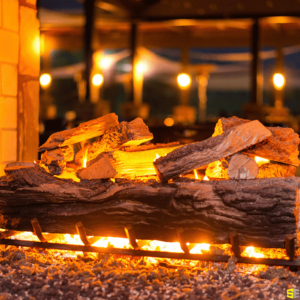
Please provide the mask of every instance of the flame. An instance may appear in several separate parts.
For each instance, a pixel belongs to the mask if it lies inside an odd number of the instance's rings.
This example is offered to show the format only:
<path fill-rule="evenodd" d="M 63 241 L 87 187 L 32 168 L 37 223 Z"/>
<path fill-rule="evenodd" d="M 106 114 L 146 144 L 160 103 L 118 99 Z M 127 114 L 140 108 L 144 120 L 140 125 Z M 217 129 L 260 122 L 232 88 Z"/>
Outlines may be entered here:
<path fill-rule="evenodd" d="M 264 258 L 265 257 L 264 254 L 257 252 L 256 253 L 256 248 L 252 247 L 254 246 L 249 246 L 251 247 L 248 247 L 244 250 L 242 254 L 245 256 L 250 257 L 260 258 Z"/>
<path fill-rule="evenodd" d="M 202 179 L 208 181 L 209 181 L 209 178 L 205 175 L 206 176 Z"/>
<path fill-rule="evenodd" d="M 209 251 L 210 247 L 210 244 L 204 243 L 200 243 L 202 244 L 198 244 L 190 250 L 190 253 L 193 254 L 202 254 L 202 251 Z"/>
<path fill-rule="evenodd" d="M 198 174 L 196 169 L 194 169 L 194 171 L 195 179 L 198 180 L 199 178 L 198 179 Z"/>
<path fill-rule="evenodd" d="M 85 153 L 83 160 L 83 168 L 86 168 L 87 166 L 87 160 L 88 148 L 86 148 Z"/>
<path fill-rule="evenodd" d="M 159 158 L 161 157 L 156 153 L 156 158 L 153 160 L 155 161 Z"/>
<path fill-rule="evenodd" d="M 35 165 L 36 163 L 36 161 L 34 160 Z"/>
<path fill-rule="evenodd" d="M 254 157 L 256 158 L 254 158 L 256 162 L 258 165 L 259 166 L 261 166 L 263 164 L 270 163 L 270 160 L 257 156 Z"/>

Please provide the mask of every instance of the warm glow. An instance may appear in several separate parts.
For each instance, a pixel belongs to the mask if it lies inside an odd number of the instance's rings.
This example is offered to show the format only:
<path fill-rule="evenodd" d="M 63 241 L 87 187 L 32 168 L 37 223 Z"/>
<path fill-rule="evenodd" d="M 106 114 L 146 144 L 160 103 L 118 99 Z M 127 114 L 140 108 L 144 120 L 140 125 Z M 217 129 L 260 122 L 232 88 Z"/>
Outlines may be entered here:
<path fill-rule="evenodd" d="M 85 154 L 83 160 L 83 168 L 86 168 L 87 166 L 87 161 L 88 147 L 85 152 Z"/>
<path fill-rule="evenodd" d="M 273 77 L 273 79 L 274 87 L 279 90 L 282 89 L 285 83 L 285 76 L 284 78 L 283 74 L 279 73 L 275 73 Z"/>
<path fill-rule="evenodd" d="M 184 73 L 182 73 L 178 75 L 177 80 L 179 87 L 184 88 L 188 88 L 190 86 L 191 82 L 191 78 L 188 74 Z"/>
<path fill-rule="evenodd" d="M 262 165 L 270 162 L 270 160 L 257 156 L 254 157 L 256 158 L 254 158 L 256 162 L 258 165 L 259 166 L 261 166 Z"/>
<path fill-rule="evenodd" d="M 40 55 L 40 39 L 38 35 L 33 41 L 33 48 L 34 52 L 38 55 Z"/>
<path fill-rule="evenodd" d="M 174 120 L 171 118 L 169 117 L 164 120 L 164 124 L 169 127 L 173 126 L 174 124 Z"/>
<path fill-rule="evenodd" d="M 104 80 L 103 75 L 99 74 L 95 74 L 92 79 L 92 82 L 94 86 L 100 86 L 102 85 Z"/>
<path fill-rule="evenodd" d="M 262 258 L 265 256 L 261 253 L 256 252 L 256 250 L 253 246 L 249 246 L 251 247 L 247 247 L 243 252 L 242 255 L 245 256 L 249 257 Z"/>
<path fill-rule="evenodd" d="M 156 153 L 156 157 L 154 161 L 158 159 L 159 158 L 161 157 L 157 154 Z"/>
<path fill-rule="evenodd" d="M 190 251 L 191 254 L 202 254 L 202 251 L 209 251 L 210 247 L 210 244 L 203 243 L 201 244 L 196 244 L 195 247 L 193 247 Z"/>
<path fill-rule="evenodd" d="M 40 83 L 43 88 L 44 88 L 48 87 L 51 83 L 52 79 L 50 74 L 44 73 L 46 74 L 42 74 L 40 77 Z"/>
<path fill-rule="evenodd" d="M 196 169 L 194 169 L 195 180 L 196 178 L 198 181 L 199 177 L 198 179 L 198 174 Z"/>
<path fill-rule="evenodd" d="M 209 178 L 205 175 L 206 176 L 202 179 L 208 181 L 209 181 Z"/>
<path fill-rule="evenodd" d="M 136 64 L 136 68 L 135 66 L 137 72 L 140 73 L 145 73 L 147 71 L 148 67 L 144 62 L 140 62 Z"/>
<path fill-rule="evenodd" d="M 110 68 L 113 62 L 111 58 L 107 57 L 102 57 L 99 62 L 99 66 L 102 70 L 106 70 Z"/>

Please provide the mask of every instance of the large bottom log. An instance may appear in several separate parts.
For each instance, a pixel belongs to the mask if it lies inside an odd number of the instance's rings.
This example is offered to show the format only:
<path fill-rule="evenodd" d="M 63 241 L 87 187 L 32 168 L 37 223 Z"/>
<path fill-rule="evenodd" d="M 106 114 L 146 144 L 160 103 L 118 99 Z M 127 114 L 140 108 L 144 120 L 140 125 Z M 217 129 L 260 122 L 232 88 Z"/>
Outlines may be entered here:
<path fill-rule="evenodd" d="M 116 183 L 109 181 L 98 180 L 75 183 L 65 180 L 54 178 L 52 183 L 48 181 L 48 173 L 34 178 L 33 174 L 40 171 L 37 167 L 25 169 L 28 174 L 32 172 L 31 177 L 33 181 L 29 183 L 25 183 L 18 188 L 13 190 L 10 186 L 16 186 L 16 182 L 12 185 L 16 173 L 11 173 L 9 177 L 0 177 L 0 227 L 10 229 L 24 231 L 32 231 L 30 219 L 37 218 L 44 232 L 76 234 L 75 224 L 81 220 L 88 235 L 125 237 L 124 226 L 132 225 L 138 239 L 170 241 L 177 241 L 176 229 L 183 228 L 182 236 L 188 242 L 229 243 L 229 233 L 235 231 L 239 234 L 241 245 L 246 245 L 283 248 L 286 234 L 298 234 L 298 209 L 299 199 L 298 192 L 299 180 L 295 177 L 286 179 L 280 178 L 260 179 L 239 181 L 229 180 L 210 182 L 198 181 L 182 178 L 175 180 L 173 184 L 149 183 L 116 179 Z M 41 178 L 41 185 L 37 187 L 35 178 Z"/>

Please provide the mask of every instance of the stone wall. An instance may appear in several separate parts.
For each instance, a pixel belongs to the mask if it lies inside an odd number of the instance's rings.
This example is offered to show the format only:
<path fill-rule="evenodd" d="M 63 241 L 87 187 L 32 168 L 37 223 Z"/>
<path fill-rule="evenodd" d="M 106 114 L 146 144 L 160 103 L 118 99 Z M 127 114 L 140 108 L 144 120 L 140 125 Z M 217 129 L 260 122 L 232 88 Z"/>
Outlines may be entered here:
<path fill-rule="evenodd" d="M 33 160 L 37 158 L 38 138 L 39 85 L 39 70 L 40 66 L 39 43 L 39 24 L 36 14 L 36 0 L 0 0 L 0 109 L 0 176 L 4 175 L 3 169 L 7 163 L 19 160 Z"/>

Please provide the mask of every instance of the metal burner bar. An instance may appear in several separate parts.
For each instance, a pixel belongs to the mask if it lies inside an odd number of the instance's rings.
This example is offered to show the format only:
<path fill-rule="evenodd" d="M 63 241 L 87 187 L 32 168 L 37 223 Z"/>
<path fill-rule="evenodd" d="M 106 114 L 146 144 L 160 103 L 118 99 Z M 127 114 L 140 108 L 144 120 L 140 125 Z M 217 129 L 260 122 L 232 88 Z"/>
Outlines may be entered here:
<path fill-rule="evenodd" d="M 28 241 L 3 239 L 0 240 L 0 244 L 5 245 L 19 246 L 37 248 L 43 248 L 60 250 L 75 251 L 90 252 L 103 253 L 124 255 L 139 256 L 153 257 L 160 258 L 181 259 L 194 260 L 204 261 L 219 262 L 227 262 L 231 256 L 225 255 L 197 254 L 183 253 L 176 253 L 156 251 L 138 250 L 127 249 L 109 248 L 105 248 L 89 246 L 75 245 L 67 244 L 51 243 L 47 243 Z M 276 266 L 295 267 L 300 267 L 300 260 L 293 260 L 295 261 L 279 259 L 258 258 L 238 257 L 238 263 L 253 264 L 260 264 Z"/>

